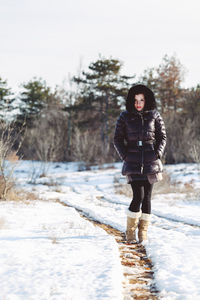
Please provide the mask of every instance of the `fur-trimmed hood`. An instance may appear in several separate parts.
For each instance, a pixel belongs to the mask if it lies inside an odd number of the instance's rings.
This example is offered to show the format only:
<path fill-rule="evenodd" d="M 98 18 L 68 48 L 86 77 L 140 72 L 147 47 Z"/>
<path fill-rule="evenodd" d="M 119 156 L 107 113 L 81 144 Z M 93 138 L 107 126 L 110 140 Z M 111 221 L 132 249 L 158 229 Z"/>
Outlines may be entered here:
<path fill-rule="evenodd" d="M 154 94 L 152 90 L 146 86 L 142 84 L 134 84 L 129 90 L 126 101 L 126 110 L 129 112 L 137 112 L 137 111 L 134 106 L 134 103 L 135 95 L 140 94 L 144 94 L 145 99 L 145 103 L 144 110 L 142 111 L 147 111 L 152 110 L 157 108 Z"/>

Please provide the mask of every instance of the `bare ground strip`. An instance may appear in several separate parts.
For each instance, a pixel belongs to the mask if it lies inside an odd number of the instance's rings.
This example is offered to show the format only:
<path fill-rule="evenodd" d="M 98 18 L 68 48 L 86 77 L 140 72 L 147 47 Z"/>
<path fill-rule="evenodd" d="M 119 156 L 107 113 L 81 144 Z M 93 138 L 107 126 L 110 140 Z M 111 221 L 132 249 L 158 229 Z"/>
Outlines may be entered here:
<path fill-rule="evenodd" d="M 159 291 L 157 289 L 155 285 L 154 278 L 154 274 L 152 268 L 152 264 L 151 260 L 147 256 L 146 251 L 144 246 L 138 243 L 134 244 L 129 244 L 126 242 L 124 233 L 114 228 L 109 225 L 99 222 L 90 217 L 86 214 L 82 210 L 76 209 L 82 217 L 91 222 L 96 226 L 98 226 L 105 230 L 108 234 L 113 236 L 118 244 L 122 266 L 123 266 L 124 277 L 123 284 L 123 290 L 124 300 L 135 299 L 145 300 L 152 299 L 157 300 Z M 61 200 L 55 200 L 63 205 L 68 206 L 67 204 L 60 201 Z"/>

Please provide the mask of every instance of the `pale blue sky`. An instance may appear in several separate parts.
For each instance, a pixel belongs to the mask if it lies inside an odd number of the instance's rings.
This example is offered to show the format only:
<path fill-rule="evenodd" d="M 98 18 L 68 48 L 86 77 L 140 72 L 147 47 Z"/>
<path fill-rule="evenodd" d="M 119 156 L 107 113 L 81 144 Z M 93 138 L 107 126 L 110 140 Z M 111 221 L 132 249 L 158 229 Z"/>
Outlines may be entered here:
<path fill-rule="evenodd" d="M 0 76 L 8 80 L 8 84 L 16 91 L 19 84 L 27 81 L 36 76 L 44 78 L 50 86 L 60 85 L 64 79 L 68 77 L 68 74 L 75 75 L 79 69 L 80 61 L 82 61 L 82 67 L 86 69 L 89 63 L 96 60 L 99 54 L 108 57 L 118 58 L 124 63 L 122 72 L 127 75 L 137 74 L 138 76 L 148 67 L 158 66 L 165 54 L 171 55 L 175 54 L 188 71 L 183 86 L 190 87 L 200 83 L 199 57 L 200 49 L 200 0 L 97 0 L 0 0 Z"/>

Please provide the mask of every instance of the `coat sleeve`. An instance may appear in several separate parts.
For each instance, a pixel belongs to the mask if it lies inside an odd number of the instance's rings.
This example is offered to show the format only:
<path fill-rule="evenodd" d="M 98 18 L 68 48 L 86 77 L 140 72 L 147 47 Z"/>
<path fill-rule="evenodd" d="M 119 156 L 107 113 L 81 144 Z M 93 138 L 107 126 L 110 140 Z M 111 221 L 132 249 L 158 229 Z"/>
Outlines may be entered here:
<path fill-rule="evenodd" d="M 162 158 L 166 145 L 166 139 L 167 141 L 165 125 L 163 120 L 160 114 L 161 113 L 157 113 L 157 115 L 155 121 L 155 138 L 156 142 L 155 146 L 155 150 L 159 158 Z"/>
<path fill-rule="evenodd" d="M 125 122 L 123 114 L 123 112 L 122 112 L 117 120 L 115 128 L 114 139 L 114 146 L 118 154 L 122 161 L 123 160 L 124 160 L 126 156 L 125 136 Z"/>

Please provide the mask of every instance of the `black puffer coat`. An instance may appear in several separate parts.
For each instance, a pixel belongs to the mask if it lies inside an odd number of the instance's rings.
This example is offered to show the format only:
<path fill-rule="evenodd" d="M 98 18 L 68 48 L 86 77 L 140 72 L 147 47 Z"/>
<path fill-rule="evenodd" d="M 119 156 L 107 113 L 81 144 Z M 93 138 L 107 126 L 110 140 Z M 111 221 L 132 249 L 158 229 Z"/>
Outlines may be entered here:
<path fill-rule="evenodd" d="M 126 103 L 126 111 L 122 112 L 119 117 L 116 124 L 114 139 L 114 145 L 120 157 L 124 162 L 122 171 L 123 175 L 138 174 L 154 174 L 162 171 L 162 164 L 160 160 L 163 154 L 166 144 L 166 135 L 165 126 L 162 117 L 156 109 L 156 104 L 153 92 L 150 89 L 143 85 L 134 85 L 129 91 Z M 137 111 L 134 107 L 134 95 L 143 93 L 145 97 L 145 105 L 142 112 Z"/>

